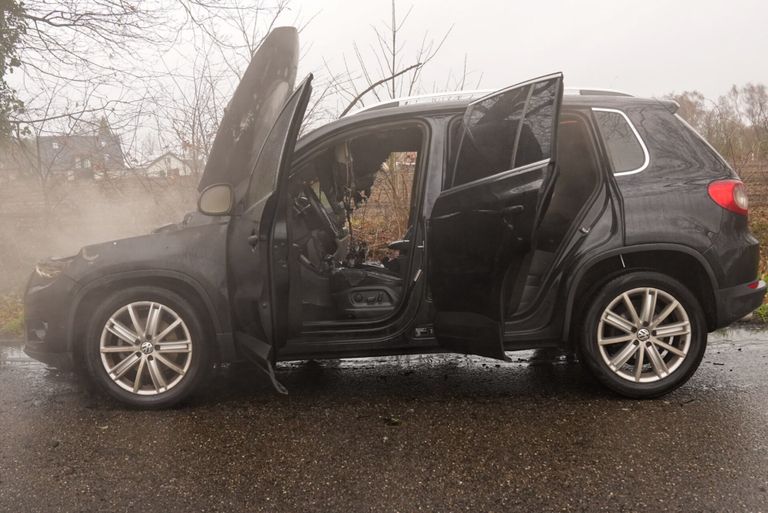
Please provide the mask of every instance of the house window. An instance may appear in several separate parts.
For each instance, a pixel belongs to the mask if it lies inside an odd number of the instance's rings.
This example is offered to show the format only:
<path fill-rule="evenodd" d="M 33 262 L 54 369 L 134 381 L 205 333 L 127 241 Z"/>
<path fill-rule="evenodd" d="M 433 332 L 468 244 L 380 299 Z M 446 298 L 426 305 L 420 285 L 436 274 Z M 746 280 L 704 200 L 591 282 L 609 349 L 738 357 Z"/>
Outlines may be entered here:
<path fill-rule="evenodd" d="M 76 157 L 75 160 L 75 168 L 80 169 L 90 169 L 91 167 L 91 162 L 89 158 L 80 157 Z"/>
<path fill-rule="evenodd" d="M 54 141 L 52 143 L 52 148 L 55 150 L 59 150 L 60 148 L 60 144 L 58 142 Z"/>

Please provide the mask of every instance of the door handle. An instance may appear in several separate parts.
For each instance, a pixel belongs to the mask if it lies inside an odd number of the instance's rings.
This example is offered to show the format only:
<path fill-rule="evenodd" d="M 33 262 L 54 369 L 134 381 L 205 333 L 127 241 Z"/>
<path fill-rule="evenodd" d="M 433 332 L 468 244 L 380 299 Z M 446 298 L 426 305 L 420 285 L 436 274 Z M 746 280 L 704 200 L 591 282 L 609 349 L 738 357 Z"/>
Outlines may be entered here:
<path fill-rule="evenodd" d="M 251 235 L 247 237 L 247 241 L 250 246 L 254 247 L 259 243 L 260 239 L 260 235 L 254 230 Z"/>
<path fill-rule="evenodd" d="M 502 219 L 503 222 L 510 231 L 514 233 L 515 231 L 515 224 L 513 218 L 524 211 L 524 205 L 512 205 L 514 206 L 507 207 L 500 210 Z"/>
<path fill-rule="evenodd" d="M 486 214 L 501 215 L 505 217 L 509 217 L 520 213 L 524 211 L 524 205 L 513 205 L 508 207 L 497 209 L 492 210 L 484 209 L 473 210 L 472 212 L 480 214 Z"/>
<path fill-rule="evenodd" d="M 524 211 L 524 205 L 514 205 L 501 209 L 500 211 L 503 216 L 507 217 L 519 214 Z"/>

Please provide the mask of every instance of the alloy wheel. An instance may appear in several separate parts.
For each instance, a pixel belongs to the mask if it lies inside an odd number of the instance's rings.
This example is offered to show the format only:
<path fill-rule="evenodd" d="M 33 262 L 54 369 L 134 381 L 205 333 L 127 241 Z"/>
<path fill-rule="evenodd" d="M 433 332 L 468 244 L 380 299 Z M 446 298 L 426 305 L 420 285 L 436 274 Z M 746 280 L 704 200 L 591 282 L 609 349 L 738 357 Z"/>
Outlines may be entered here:
<path fill-rule="evenodd" d="M 102 331 L 100 341 L 100 353 L 103 366 L 111 380 L 126 391 L 141 395 L 157 395 L 168 391 L 180 383 L 189 370 L 192 359 L 193 343 L 188 327 L 182 318 L 174 310 L 158 302 L 138 301 L 123 306 L 110 316 Z"/>
<path fill-rule="evenodd" d="M 691 342 L 691 325 L 689 317 L 683 305 L 669 293 L 653 287 L 642 287 L 624 292 L 611 301 L 603 311 L 597 330 L 597 341 L 600 353 L 605 364 L 617 375 L 626 380 L 637 383 L 649 383 L 658 381 L 672 374 L 685 361 Z"/>

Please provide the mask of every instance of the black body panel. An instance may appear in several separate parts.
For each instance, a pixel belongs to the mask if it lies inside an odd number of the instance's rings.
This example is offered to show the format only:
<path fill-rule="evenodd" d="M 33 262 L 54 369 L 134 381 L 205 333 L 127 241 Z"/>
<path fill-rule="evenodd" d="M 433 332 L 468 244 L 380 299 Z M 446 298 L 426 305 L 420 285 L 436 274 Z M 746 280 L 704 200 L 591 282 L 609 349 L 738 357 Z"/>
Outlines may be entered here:
<path fill-rule="evenodd" d="M 227 218 L 215 219 L 192 213 L 183 223 L 167 227 L 157 233 L 84 247 L 72 260 L 60 275 L 52 279 L 42 278 L 36 274 L 32 274 L 25 296 L 26 323 L 33 329 L 40 322 L 46 322 L 48 326 L 44 344 L 28 336 L 30 351 L 53 353 L 73 352 L 83 329 L 83 316 L 87 316 L 92 300 L 96 301 L 112 288 L 136 283 L 162 283 L 188 294 L 194 294 L 220 343 L 218 352 L 223 359 L 234 358 L 226 283 L 225 251 Z"/>
<path fill-rule="evenodd" d="M 650 162 L 647 168 L 642 172 L 617 178 L 624 202 L 626 234 L 625 242 L 629 245 L 652 242 L 663 243 L 681 243 L 702 252 L 706 251 L 712 243 L 712 236 L 720 231 L 720 224 L 724 211 L 713 204 L 707 193 L 707 186 L 712 180 L 735 177 L 734 173 L 709 151 L 703 151 L 692 134 L 682 130 L 680 121 L 663 106 L 644 106 L 624 109 L 648 147 Z"/>

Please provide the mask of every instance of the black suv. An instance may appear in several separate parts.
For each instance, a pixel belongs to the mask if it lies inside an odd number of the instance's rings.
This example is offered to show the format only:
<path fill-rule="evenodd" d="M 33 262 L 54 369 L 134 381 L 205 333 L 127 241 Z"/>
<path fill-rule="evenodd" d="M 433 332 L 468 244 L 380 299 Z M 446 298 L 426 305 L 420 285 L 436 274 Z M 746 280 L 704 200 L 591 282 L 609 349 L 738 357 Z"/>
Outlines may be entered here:
<path fill-rule="evenodd" d="M 311 75 L 294 90 L 298 53 L 296 29 L 274 30 L 254 56 L 224 116 L 200 183 L 199 212 L 149 235 L 85 247 L 74 257 L 42 261 L 31 278 L 26 293 L 26 352 L 34 358 L 59 366 L 84 366 L 95 382 L 118 400 L 145 407 L 164 407 L 179 401 L 200 384 L 213 363 L 250 359 L 284 392 L 274 373 L 275 361 L 452 351 L 507 360 L 507 350 L 553 347 L 578 351 L 580 359 L 603 384 L 623 395 L 640 398 L 660 396 L 683 384 L 697 368 L 705 351 L 707 333 L 737 320 L 761 304 L 766 284 L 757 279 L 759 245 L 748 229 L 745 187 L 721 157 L 675 113 L 677 104 L 604 91 L 583 91 L 564 95 L 561 73 L 538 78 L 469 101 L 453 95 L 391 101 L 342 118 L 297 140 L 311 90 Z M 381 196 L 393 183 L 407 186 L 396 200 L 405 205 L 401 238 L 373 248 L 362 216 L 376 216 L 392 229 L 398 213 L 393 194 Z"/>

